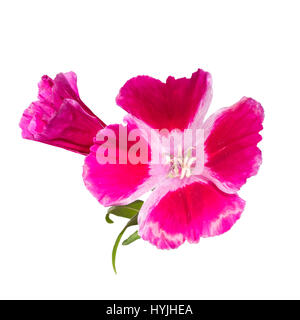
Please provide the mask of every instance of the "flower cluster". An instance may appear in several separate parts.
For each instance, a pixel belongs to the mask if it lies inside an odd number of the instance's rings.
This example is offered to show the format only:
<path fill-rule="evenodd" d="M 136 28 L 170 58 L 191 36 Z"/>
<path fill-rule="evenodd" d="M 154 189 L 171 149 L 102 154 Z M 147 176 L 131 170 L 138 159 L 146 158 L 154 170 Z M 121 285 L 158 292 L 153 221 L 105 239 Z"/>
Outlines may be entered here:
<path fill-rule="evenodd" d="M 139 238 L 148 241 L 160 249 L 174 249 L 185 242 L 196 243 L 203 237 L 209 237 L 219 235 L 229 230 L 240 217 L 246 203 L 236 194 L 248 178 L 256 174 L 262 161 L 261 152 L 257 145 L 261 138 L 260 133 L 264 116 L 263 108 L 256 100 L 244 97 L 232 106 L 221 109 L 204 121 L 212 96 L 212 83 L 210 74 L 199 69 L 189 78 L 180 78 L 168 77 L 165 83 L 148 76 L 138 76 L 127 81 L 120 91 L 115 102 L 128 113 L 124 119 L 124 124 L 113 124 L 106 126 L 81 100 L 78 93 L 75 73 L 58 74 L 54 80 L 44 75 L 39 84 L 38 101 L 32 103 L 25 111 L 20 123 L 23 137 L 67 149 L 85 155 L 83 178 L 86 187 L 102 205 L 111 207 L 106 217 L 107 222 L 111 222 L 110 213 L 131 219 L 119 236 L 113 249 L 113 260 L 119 242 L 127 227 L 138 224 L 138 230 L 122 243 L 127 244 Z M 150 191 L 150 194 L 144 202 L 137 199 Z"/>

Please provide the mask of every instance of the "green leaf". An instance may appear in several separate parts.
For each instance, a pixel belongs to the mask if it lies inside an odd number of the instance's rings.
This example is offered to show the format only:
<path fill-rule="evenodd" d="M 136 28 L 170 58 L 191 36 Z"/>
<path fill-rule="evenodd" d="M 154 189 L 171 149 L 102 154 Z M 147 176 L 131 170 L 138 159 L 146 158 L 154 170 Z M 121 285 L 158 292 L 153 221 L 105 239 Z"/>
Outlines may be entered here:
<path fill-rule="evenodd" d="M 122 217 L 130 219 L 134 217 L 135 215 L 139 213 L 141 206 L 142 208 L 143 202 L 142 200 L 137 200 L 125 206 L 114 206 L 110 207 L 107 213 L 105 218 L 108 223 L 113 223 L 113 220 L 111 220 L 110 215 L 112 214 L 116 216 Z"/>
<path fill-rule="evenodd" d="M 137 240 L 141 238 L 140 237 L 138 234 L 138 231 L 135 231 L 134 233 L 130 235 L 127 239 L 122 242 L 122 245 L 128 245 Z"/>
<path fill-rule="evenodd" d="M 137 219 L 138 215 L 137 213 L 136 215 L 132 217 L 120 233 L 117 238 L 114 245 L 112 252 L 112 262 L 113 268 L 115 272 L 116 273 L 117 273 L 116 268 L 116 257 L 117 249 L 119 245 L 121 239 L 124 233 L 128 227 L 133 226 L 138 224 L 138 223 Z"/>

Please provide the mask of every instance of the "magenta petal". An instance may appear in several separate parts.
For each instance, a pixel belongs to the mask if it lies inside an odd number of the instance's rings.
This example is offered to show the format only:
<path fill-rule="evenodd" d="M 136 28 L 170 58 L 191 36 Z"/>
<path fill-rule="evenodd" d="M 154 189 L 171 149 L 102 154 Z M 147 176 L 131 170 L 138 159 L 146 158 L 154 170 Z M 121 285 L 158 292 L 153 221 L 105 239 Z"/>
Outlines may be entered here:
<path fill-rule="evenodd" d="M 44 142 L 53 145 L 62 147 L 68 150 L 84 154 L 88 154 L 94 138 L 101 127 L 98 120 L 85 112 L 76 100 L 66 99 L 62 104 L 59 110 L 56 114 L 47 124 L 40 137 L 45 137 Z"/>
<path fill-rule="evenodd" d="M 177 248 L 186 240 L 192 243 L 198 242 L 201 237 L 207 237 L 219 235 L 229 230 L 232 226 L 239 218 L 245 206 L 245 202 L 235 194 L 227 194 L 222 192 L 211 183 L 201 182 L 197 181 L 171 191 L 169 187 L 159 187 L 142 206 L 139 216 L 139 235 L 145 240 L 150 242 L 161 249 Z"/>
<path fill-rule="evenodd" d="M 198 125 L 201 124 L 209 105 L 211 93 L 211 79 L 209 73 L 199 69 L 197 72 L 193 73 L 190 79 L 184 78 L 176 79 L 169 77 L 165 83 L 153 78 L 146 76 L 138 76 L 127 81 L 120 91 L 116 99 L 117 104 L 137 118 L 145 122 L 151 127 L 155 129 L 166 129 L 170 130 L 177 129 L 183 130 L 189 126 L 193 121 L 197 120 Z"/>
<path fill-rule="evenodd" d="M 52 92 L 54 84 L 54 82 L 49 76 L 45 75 L 43 76 L 42 76 L 41 80 L 38 84 L 39 91 L 38 93 L 38 97 L 40 101 L 45 103 L 52 104 L 53 102 L 53 96 Z"/>
<path fill-rule="evenodd" d="M 207 120 L 204 125 L 206 138 L 205 145 L 206 160 L 205 167 L 205 175 L 212 181 L 222 190 L 226 192 L 233 193 L 237 191 L 246 181 L 250 177 L 256 174 L 262 161 L 261 152 L 257 146 L 257 144 L 261 139 L 259 131 L 263 129 L 262 123 L 264 118 L 264 111 L 260 104 L 251 98 L 244 98 L 234 105 L 234 106 L 222 109 Z"/>
<path fill-rule="evenodd" d="M 79 98 L 79 95 L 77 85 L 77 75 L 73 72 L 69 72 L 65 73 L 61 73 L 57 74 L 55 79 L 54 82 L 57 88 L 57 94 L 59 94 L 66 97 L 69 96 L 69 98 Z"/>
<path fill-rule="evenodd" d="M 97 117 L 92 112 L 79 98 L 77 87 L 77 78 L 74 72 L 64 73 L 58 74 L 54 80 L 47 76 L 43 76 L 39 84 L 39 93 L 38 95 L 39 101 L 33 102 L 24 112 L 20 124 L 22 131 L 22 135 L 24 138 L 38 141 L 83 154 L 89 154 L 89 149 L 93 143 L 93 139 L 97 132 L 106 125 Z"/>
<path fill-rule="evenodd" d="M 109 125 L 98 133 L 90 153 L 86 158 L 83 170 L 83 179 L 88 190 L 97 198 L 99 202 L 105 206 L 116 205 L 125 205 L 139 198 L 140 196 L 149 191 L 157 184 L 160 179 L 159 175 L 154 177 L 150 175 L 150 167 L 148 163 L 146 164 L 139 163 L 135 164 L 130 163 L 128 156 L 128 151 L 134 143 L 128 141 L 127 148 L 120 145 L 119 132 L 119 128 L 125 128 L 125 126 L 114 124 L 116 125 Z M 102 145 L 109 140 L 101 141 L 100 136 L 109 136 L 110 132 L 114 132 L 116 139 L 116 157 L 115 163 L 104 163 L 100 164 L 97 158 L 97 153 Z M 119 153 L 126 157 L 127 163 L 123 164 L 119 162 Z M 128 123 L 127 128 L 128 133 L 133 129 L 137 129 L 132 123 Z M 113 145 L 109 145 L 109 148 L 113 148 Z"/>

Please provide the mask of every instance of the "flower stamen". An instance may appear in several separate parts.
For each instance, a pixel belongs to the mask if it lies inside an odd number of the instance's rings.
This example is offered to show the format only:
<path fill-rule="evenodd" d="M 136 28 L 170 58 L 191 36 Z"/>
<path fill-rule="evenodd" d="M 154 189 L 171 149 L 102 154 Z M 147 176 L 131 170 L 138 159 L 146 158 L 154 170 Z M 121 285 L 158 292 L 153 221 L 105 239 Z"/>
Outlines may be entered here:
<path fill-rule="evenodd" d="M 185 155 L 183 154 L 181 145 L 178 148 L 178 154 L 179 155 L 175 156 L 166 155 L 165 159 L 167 164 L 170 164 L 170 168 L 169 172 L 168 177 L 173 178 L 180 177 L 180 179 L 187 177 L 187 178 L 191 176 L 192 174 L 192 167 L 193 165 L 196 161 L 196 157 L 192 157 L 192 147 L 188 149 Z"/>

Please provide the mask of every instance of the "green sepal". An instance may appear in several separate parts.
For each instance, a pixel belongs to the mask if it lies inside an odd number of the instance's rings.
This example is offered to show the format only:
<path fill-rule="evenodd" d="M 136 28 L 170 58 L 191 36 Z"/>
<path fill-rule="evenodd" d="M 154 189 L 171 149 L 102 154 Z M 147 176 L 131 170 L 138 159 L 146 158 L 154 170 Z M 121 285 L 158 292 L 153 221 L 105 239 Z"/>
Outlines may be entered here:
<path fill-rule="evenodd" d="M 121 206 L 113 206 L 109 208 L 107 213 L 105 217 L 106 221 L 111 224 L 112 223 L 115 221 L 111 220 L 110 215 L 113 214 L 113 215 L 129 219 L 133 218 L 134 216 L 138 214 L 143 204 L 143 201 L 141 200 L 137 200 L 127 205 Z"/>
<path fill-rule="evenodd" d="M 140 237 L 138 234 L 138 231 L 135 231 L 134 233 L 130 235 L 127 239 L 122 242 L 122 245 L 128 245 L 137 240 L 141 238 Z"/>

